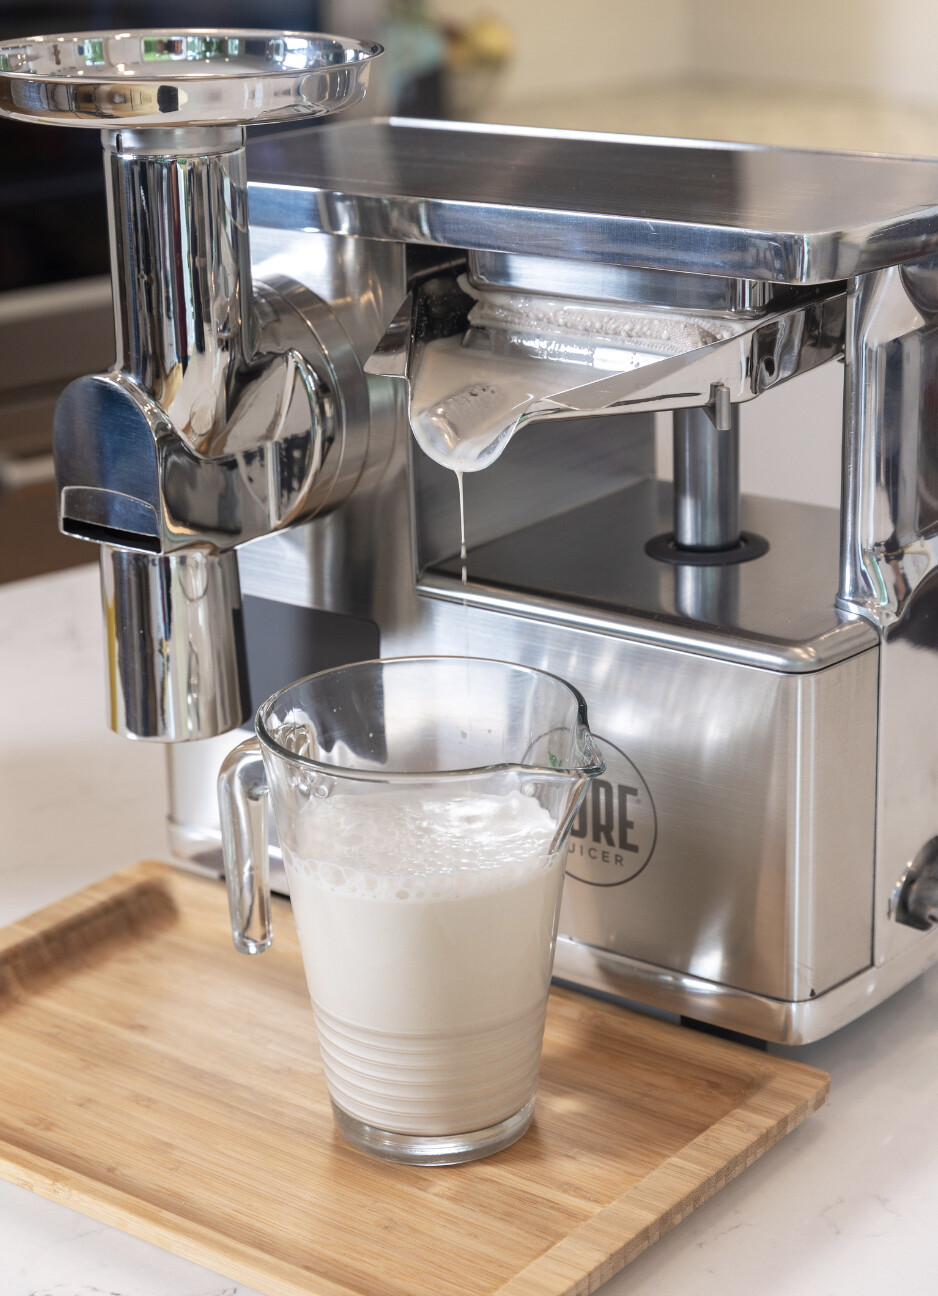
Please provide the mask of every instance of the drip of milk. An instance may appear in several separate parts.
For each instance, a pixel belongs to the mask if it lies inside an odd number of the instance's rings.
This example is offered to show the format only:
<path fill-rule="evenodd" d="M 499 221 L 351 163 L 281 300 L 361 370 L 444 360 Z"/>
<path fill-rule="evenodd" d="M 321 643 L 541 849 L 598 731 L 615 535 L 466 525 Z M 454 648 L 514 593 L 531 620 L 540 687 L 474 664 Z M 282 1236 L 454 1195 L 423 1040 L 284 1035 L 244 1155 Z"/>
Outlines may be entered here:
<path fill-rule="evenodd" d="M 419 446 L 433 461 L 455 473 L 459 492 L 461 580 L 467 584 L 467 552 L 464 485 L 464 474 L 484 470 L 500 456 L 512 438 L 522 415 L 529 411 L 542 392 L 555 387 L 557 373 L 568 366 L 524 366 L 521 371 L 510 357 L 486 354 L 486 381 L 466 383 L 466 351 L 458 337 L 436 342 L 425 352 L 419 371 L 434 399 L 423 409 L 410 408 L 411 429 Z M 575 378 L 582 371 L 571 370 Z"/>
<path fill-rule="evenodd" d="M 455 470 L 458 487 L 460 528 L 460 548 L 461 580 L 463 585 L 467 584 L 467 556 L 465 512 L 464 476 L 462 470 Z"/>
<path fill-rule="evenodd" d="M 436 341 L 423 351 L 412 379 L 413 388 L 421 392 L 420 406 L 411 405 L 410 418 L 413 433 L 422 450 L 437 463 L 454 471 L 473 472 L 486 468 L 499 457 L 516 431 L 519 419 L 540 399 L 582 380 L 582 369 L 560 364 L 519 366 L 513 357 L 484 351 L 484 379 L 467 382 L 467 350 L 460 337 Z"/>
<path fill-rule="evenodd" d="M 282 845 L 329 1090 L 336 1104 L 355 1118 L 383 1129 L 421 1136 L 482 1130 L 517 1113 L 535 1094 L 563 876 L 562 854 L 551 850 L 558 827 L 545 807 L 519 792 L 452 797 L 392 788 L 313 801 L 296 824 L 293 840 Z"/>
<path fill-rule="evenodd" d="M 560 412 L 559 394 L 589 385 L 600 372 L 626 373 L 715 340 L 721 331 L 707 331 L 699 322 L 674 315 L 658 316 L 532 295 L 478 291 L 461 279 L 463 290 L 478 298 L 468 317 L 472 327 L 465 335 L 436 339 L 417 351 L 411 381 L 410 425 L 418 445 L 432 460 L 456 474 L 459 488 L 461 581 L 467 584 L 467 565 L 463 474 L 486 469 L 503 453 L 521 423 L 534 415 Z"/>

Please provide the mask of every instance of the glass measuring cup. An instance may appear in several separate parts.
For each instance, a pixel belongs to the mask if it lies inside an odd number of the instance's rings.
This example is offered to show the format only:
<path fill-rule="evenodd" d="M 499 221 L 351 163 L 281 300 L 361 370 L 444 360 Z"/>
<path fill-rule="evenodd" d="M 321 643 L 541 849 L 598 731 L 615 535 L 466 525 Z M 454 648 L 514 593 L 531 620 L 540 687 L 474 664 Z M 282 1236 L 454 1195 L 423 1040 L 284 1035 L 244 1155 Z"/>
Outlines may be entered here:
<path fill-rule="evenodd" d="M 569 831 L 590 781 L 604 766 L 588 727 L 584 700 L 572 687 L 546 672 L 498 661 L 453 657 L 412 657 L 369 662 L 328 671 L 289 686 L 270 698 L 256 713 L 256 735 L 230 753 L 219 776 L 219 799 L 233 936 L 241 952 L 261 953 L 271 942 L 267 865 L 267 801 L 269 797 L 282 849 L 336 1125 L 352 1145 L 390 1159 L 434 1165 L 469 1160 L 501 1149 L 520 1137 L 532 1119 Z"/>

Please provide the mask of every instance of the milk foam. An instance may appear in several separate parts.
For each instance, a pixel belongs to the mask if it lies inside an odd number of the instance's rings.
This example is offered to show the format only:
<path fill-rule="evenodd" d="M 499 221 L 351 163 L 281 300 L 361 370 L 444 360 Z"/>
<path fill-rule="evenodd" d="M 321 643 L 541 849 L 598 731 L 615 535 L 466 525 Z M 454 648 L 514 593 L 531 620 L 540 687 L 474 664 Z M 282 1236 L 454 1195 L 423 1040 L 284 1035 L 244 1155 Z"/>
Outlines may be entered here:
<path fill-rule="evenodd" d="M 390 788 L 386 791 L 336 795 L 313 806 L 297 826 L 296 843 L 291 852 L 294 868 L 307 874 L 321 887 L 337 893 L 402 901 L 436 899 L 507 888 L 546 866 L 557 824 L 536 799 L 513 789 L 508 795 L 479 794 L 450 801 L 436 795 Z"/>
<path fill-rule="evenodd" d="M 378 1128 L 420 1135 L 450 1134 L 482 1129 L 512 1116 L 534 1097 L 563 874 L 562 853 L 550 853 L 557 827 L 546 808 L 520 792 L 449 799 L 396 789 L 386 793 L 342 794 L 311 806 L 292 843 L 282 845 L 330 1094 L 345 1112 Z"/>

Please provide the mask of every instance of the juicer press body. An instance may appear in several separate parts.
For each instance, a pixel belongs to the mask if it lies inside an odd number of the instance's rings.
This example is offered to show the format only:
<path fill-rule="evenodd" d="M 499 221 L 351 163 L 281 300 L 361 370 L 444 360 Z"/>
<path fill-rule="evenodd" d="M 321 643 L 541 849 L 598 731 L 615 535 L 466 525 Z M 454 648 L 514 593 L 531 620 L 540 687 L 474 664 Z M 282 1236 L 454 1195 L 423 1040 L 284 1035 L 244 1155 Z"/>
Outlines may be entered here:
<path fill-rule="evenodd" d="M 338 509 L 238 550 L 250 680 L 255 704 L 291 677 L 375 654 L 464 653 L 504 658 L 555 671 L 582 690 L 609 765 L 574 825 L 555 971 L 560 979 L 773 1041 L 799 1043 L 825 1035 L 883 999 L 938 958 L 922 888 L 938 828 L 938 746 L 929 708 L 938 667 L 938 634 L 932 626 L 933 461 L 934 253 L 938 247 L 938 167 L 903 163 L 871 178 L 869 159 L 842 159 L 841 199 L 860 210 L 872 178 L 892 183 L 891 200 L 836 237 L 808 226 L 800 241 L 742 208 L 773 208 L 795 168 L 831 167 L 821 156 L 395 122 L 346 125 L 257 145 L 249 162 L 254 272 L 262 281 L 286 273 L 330 304 L 369 375 L 370 451 L 363 478 Z M 594 364 L 586 387 L 549 392 L 492 466 L 465 476 L 469 582 L 459 581 L 457 489 L 453 475 L 423 454 L 410 435 L 433 335 L 414 326 L 415 303 L 442 283 L 481 300 L 490 289 L 536 315 L 542 301 L 608 306 L 705 330 L 621 385 L 622 369 Z M 716 426 L 721 389 L 741 406 L 783 379 L 840 359 L 844 362 L 844 504 L 837 510 L 743 497 L 741 533 L 767 539 L 767 551 L 744 562 L 662 562 L 647 546 L 675 524 L 671 485 L 654 479 L 654 412 L 709 405 Z M 231 736 L 170 746 L 171 838 L 176 855 L 202 868 L 219 867 L 215 774 Z M 608 192 L 610 167 L 636 164 L 659 170 L 660 229 Z M 535 323 L 510 335 L 507 352 L 540 363 L 546 347 L 583 341 L 583 325 Z M 540 179 L 502 195 L 512 158 Z M 565 183 L 571 149 L 578 151 L 578 185 Z M 488 363 L 466 345 L 457 362 Z M 715 218 L 735 192 L 738 212 Z"/>

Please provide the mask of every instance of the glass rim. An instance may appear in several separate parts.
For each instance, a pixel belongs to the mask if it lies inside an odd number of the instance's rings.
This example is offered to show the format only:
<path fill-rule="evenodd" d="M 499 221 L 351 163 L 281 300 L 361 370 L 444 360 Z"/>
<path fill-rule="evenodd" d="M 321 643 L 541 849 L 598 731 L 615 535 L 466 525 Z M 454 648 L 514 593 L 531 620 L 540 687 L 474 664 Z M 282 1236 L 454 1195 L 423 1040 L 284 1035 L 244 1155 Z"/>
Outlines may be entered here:
<path fill-rule="evenodd" d="M 550 671 L 500 659 L 452 654 L 414 654 L 383 658 L 375 658 L 320 670 L 287 684 L 265 700 L 255 712 L 254 730 L 261 746 L 280 758 L 331 777 L 353 779 L 360 782 L 409 783 L 489 777 L 493 774 L 519 771 L 541 780 L 547 778 L 568 780 L 572 777 L 593 777 L 605 771 L 605 763 L 589 726 L 586 700 L 574 685 Z M 549 679 L 558 684 L 570 695 L 576 706 L 576 729 L 586 733 L 593 759 L 581 765 L 543 766 L 512 761 L 503 761 L 457 769 L 413 770 L 408 771 L 355 769 L 327 763 L 290 751 L 279 743 L 267 730 L 266 721 L 277 702 L 293 689 L 316 680 L 369 667 L 420 663 L 428 665 L 439 663 L 472 662 L 508 668 L 533 677 Z"/>

